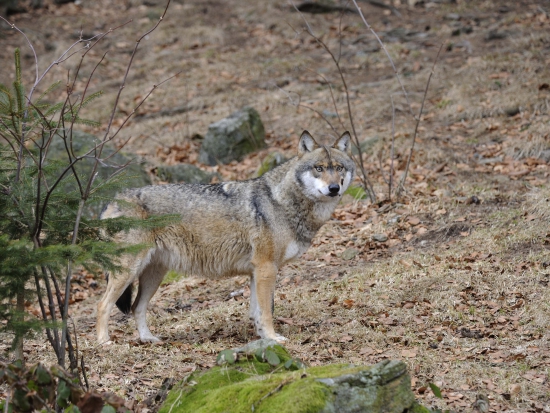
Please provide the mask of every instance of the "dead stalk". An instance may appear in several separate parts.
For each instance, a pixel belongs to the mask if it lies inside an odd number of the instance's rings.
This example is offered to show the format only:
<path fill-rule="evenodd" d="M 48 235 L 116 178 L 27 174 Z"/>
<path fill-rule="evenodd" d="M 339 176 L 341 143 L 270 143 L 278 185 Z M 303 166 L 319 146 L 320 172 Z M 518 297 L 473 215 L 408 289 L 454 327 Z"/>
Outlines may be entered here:
<path fill-rule="evenodd" d="M 394 154 L 395 132 L 395 107 L 393 97 L 391 94 L 392 114 L 392 134 L 391 139 L 390 162 L 390 170 L 388 194 L 388 199 L 391 201 L 393 185 L 394 167 Z"/>
<path fill-rule="evenodd" d="M 367 28 L 375 37 L 378 42 L 385 53 L 393 69 L 395 75 L 400 85 L 410 110 L 412 116 L 414 117 L 414 113 L 412 109 L 412 106 L 405 88 L 400 76 L 392 59 L 385 45 L 380 38 L 376 32 L 369 24 L 365 18 L 360 7 L 357 4 L 356 0 L 352 0 L 363 22 Z"/>
<path fill-rule="evenodd" d="M 307 33 L 329 54 L 337 69 L 343 86 L 346 99 L 347 110 L 352 132 L 352 141 L 358 152 L 358 161 L 357 163 L 361 172 L 360 178 L 362 182 L 363 186 L 371 201 L 371 202 L 376 203 L 376 194 L 368 176 L 363 159 L 362 152 L 355 125 L 353 113 L 351 107 L 351 100 L 347 83 L 340 64 L 339 60 L 329 48 L 324 41 L 314 34 L 309 24 L 303 15 L 298 9 L 295 4 L 291 1 L 291 4 L 300 15 L 305 24 Z"/>
<path fill-rule="evenodd" d="M 427 94 L 431 80 L 433 73 L 434 75 L 435 66 L 438 60 L 441 51 L 443 47 L 443 42 L 439 49 L 431 69 L 426 85 L 424 92 L 420 110 L 417 119 L 409 153 L 405 169 L 400 181 L 396 190 L 396 196 L 399 198 L 402 193 L 404 189 L 404 185 L 407 177 L 414 149 L 419 126 L 422 116 Z"/>

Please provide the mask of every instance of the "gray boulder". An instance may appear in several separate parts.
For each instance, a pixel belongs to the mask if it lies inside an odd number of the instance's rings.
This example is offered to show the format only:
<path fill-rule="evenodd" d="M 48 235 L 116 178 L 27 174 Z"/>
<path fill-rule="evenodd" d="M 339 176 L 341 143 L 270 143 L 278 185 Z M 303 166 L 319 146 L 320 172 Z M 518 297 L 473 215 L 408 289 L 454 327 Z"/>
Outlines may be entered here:
<path fill-rule="evenodd" d="M 255 151 L 261 148 L 265 147 L 265 130 L 259 114 L 253 107 L 246 107 L 221 120 L 210 125 L 200 150 L 199 159 L 200 162 L 212 166 L 218 163 L 222 163 L 226 164 L 234 160 L 240 161 L 247 154 Z"/>
<path fill-rule="evenodd" d="M 193 165 L 187 164 L 176 164 L 178 165 L 163 166 L 159 166 L 156 172 L 158 177 L 162 180 L 171 183 L 181 183 L 179 182 L 198 184 L 205 184 L 210 183 L 212 178 L 218 174 L 207 172 Z"/>
<path fill-rule="evenodd" d="M 267 155 L 262 161 L 256 173 L 257 178 L 258 177 L 280 165 L 288 160 L 284 155 L 278 152 L 274 152 Z"/>

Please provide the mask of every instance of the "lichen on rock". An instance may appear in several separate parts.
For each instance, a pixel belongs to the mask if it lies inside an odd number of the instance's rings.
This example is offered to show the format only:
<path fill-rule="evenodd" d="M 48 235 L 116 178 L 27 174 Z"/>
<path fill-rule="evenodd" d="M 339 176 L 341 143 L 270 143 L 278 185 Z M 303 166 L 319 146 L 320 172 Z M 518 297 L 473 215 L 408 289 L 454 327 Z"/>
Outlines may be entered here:
<path fill-rule="evenodd" d="M 259 340 L 240 348 L 221 351 L 217 359 L 218 365 L 205 372 L 196 372 L 172 389 L 160 412 L 182 413 L 186 412 L 201 413 L 231 412 L 294 413 L 331 413 L 374 412 L 400 413 L 407 412 L 424 413 L 429 411 L 417 404 L 410 388 L 410 380 L 404 362 L 387 360 L 372 366 L 360 366 L 341 364 L 305 368 L 299 360 L 293 359 L 286 349 L 273 340 Z M 275 364 L 270 354 L 275 354 L 280 362 Z"/>
<path fill-rule="evenodd" d="M 218 162 L 226 164 L 234 160 L 240 161 L 246 154 L 265 147 L 265 130 L 259 114 L 253 107 L 246 107 L 233 113 L 228 117 L 209 125 L 208 131 L 202 144 L 199 156 L 199 161 L 208 165 L 216 165 Z"/>

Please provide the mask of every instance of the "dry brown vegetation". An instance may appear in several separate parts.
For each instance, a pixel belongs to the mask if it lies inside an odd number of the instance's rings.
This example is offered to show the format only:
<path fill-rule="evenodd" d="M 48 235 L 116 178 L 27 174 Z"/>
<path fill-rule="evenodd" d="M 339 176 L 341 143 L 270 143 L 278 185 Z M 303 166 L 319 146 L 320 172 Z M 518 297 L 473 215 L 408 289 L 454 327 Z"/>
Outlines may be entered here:
<path fill-rule="evenodd" d="M 289 339 L 287 349 L 310 365 L 338 362 L 364 364 L 387 358 L 404 358 L 410 367 L 415 393 L 426 405 L 469 412 L 479 393 L 488 396 L 492 412 L 549 412 L 550 316 L 549 192 L 547 186 L 549 172 L 550 8 L 535 1 L 458 1 L 454 3 L 421 1 L 414 7 L 398 4 L 399 15 L 360 1 L 367 20 L 380 35 L 401 74 L 414 110 L 418 110 L 432 63 L 442 41 L 444 46 L 432 80 L 403 201 L 397 203 L 345 200 L 302 258 L 281 270 L 275 300 L 276 328 Z M 327 81 L 331 82 L 340 115 L 349 128 L 343 91 L 334 64 L 320 46 L 303 31 L 303 19 L 284 2 L 200 1 L 173 2 L 166 20 L 143 44 L 123 95 L 120 114 L 128 113 L 152 85 L 182 70 L 182 74 L 159 89 L 120 135 L 119 144 L 130 138 L 126 149 L 146 158 L 151 164 L 196 162 L 199 142 L 192 136 L 206 133 L 207 125 L 248 104 L 258 109 L 266 127 L 268 148 L 240 162 L 214 168 L 225 179 L 250 178 L 267 152 L 276 150 L 292 156 L 300 131 L 307 128 L 314 136 L 328 139 L 333 131 L 315 112 L 295 105 L 299 102 L 317 110 L 338 127 Z M 133 322 L 117 312 L 112 318 L 115 344 L 99 348 L 95 342 L 95 303 L 104 288 L 104 281 L 82 272 L 75 277 L 72 314 L 91 387 L 123 396 L 132 410 L 145 411 L 147 398 L 156 394 L 165 378 L 181 379 L 191 371 L 212 366 L 217 352 L 256 339 L 248 319 L 247 278 L 214 281 L 182 277 L 162 286 L 152 302 L 149 317 L 153 332 L 166 341 L 161 345 L 142 345 L 137 342 Z M 332 13 L 305 16 L 313 30 L 332 50 L 340 51 L 359 137 L 372 143 L 364 158 L 380 200 L 386 195 L 392 124 L 391 94 L 395 100 L 396 171 L 401 175 L 415 125 L 388 60 L 357 15 Z M 133 22 L 110 34 L 102 48 L 110 51 L 91 85 L 106 92 L 103 106 L 95 106 L 93 116 L 104 121 L 134 40 L 162 14 L 163 1 L 124 1 L 85 1 L 12 16 L 12 20 L 31 37 L 43 66 L 83 32 L 91 34 L 133 18 Z M 28 361 L 54 361 L 42 336 L 27 343 Z M 1 62 L 11 62 L 12 50 L 23 42 L 14 32 L 1 30 Z M 436 399 L 427 385 L 433 381 L 443 390 L 443 400 Z M 70 62 L 52 72 L 52 78 L 63 79 Z M 0 81 L 9 82 L 9 64 L 0 68 Z M 5 359 L 10 338 L 1 336 Z M 375 233 L 389 237 L 384 243 L 373 240 Z M 90 56 L 99 59 L 104 50 L 99 49 Z"/>

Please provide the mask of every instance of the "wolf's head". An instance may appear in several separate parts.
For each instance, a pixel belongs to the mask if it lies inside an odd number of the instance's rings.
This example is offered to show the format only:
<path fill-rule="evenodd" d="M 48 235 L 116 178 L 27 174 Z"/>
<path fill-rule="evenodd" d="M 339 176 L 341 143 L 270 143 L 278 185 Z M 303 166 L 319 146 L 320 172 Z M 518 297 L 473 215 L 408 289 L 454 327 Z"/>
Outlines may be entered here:
<path fill-rule="evenodd" d="M 296 172 L 296 178 L 306 194 L 311 198 L 321 201 L 332 201 L 336 198 L 341 197 L 348 187 L 353 177 L 355 169 L 355 165 L 350 155 L 351 138 L 349 132 L 345 132 L 332 146 L 319 145 L 313 138 L 309 132 L 304 131 L 301 136 L 299 144 L 299 166 Z"/>

